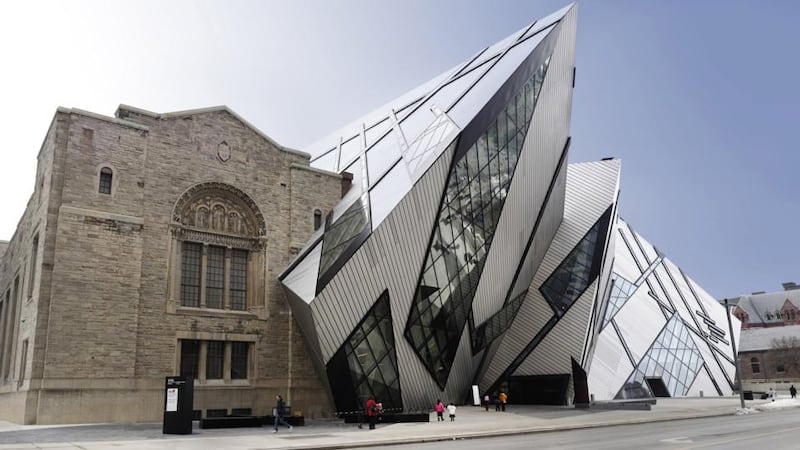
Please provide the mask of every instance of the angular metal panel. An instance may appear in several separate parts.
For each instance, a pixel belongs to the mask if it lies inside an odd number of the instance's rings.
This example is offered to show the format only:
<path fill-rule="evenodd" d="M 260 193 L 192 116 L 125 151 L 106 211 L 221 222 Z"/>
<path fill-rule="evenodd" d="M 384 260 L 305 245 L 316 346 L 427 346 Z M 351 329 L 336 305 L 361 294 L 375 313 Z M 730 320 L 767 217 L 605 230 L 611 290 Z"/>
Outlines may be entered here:
<path fill-rule="evenodd" d="M 623 382 L 630 374 L 634 368 L 626 354 L 625 348 L 614 331 L 612 326 L 601 333 L 597 341 L 591 365 L 590 375 L 588 379 L 590 393 L 594 395 L 596 400 L 606 400 L 613 399 Z"/>

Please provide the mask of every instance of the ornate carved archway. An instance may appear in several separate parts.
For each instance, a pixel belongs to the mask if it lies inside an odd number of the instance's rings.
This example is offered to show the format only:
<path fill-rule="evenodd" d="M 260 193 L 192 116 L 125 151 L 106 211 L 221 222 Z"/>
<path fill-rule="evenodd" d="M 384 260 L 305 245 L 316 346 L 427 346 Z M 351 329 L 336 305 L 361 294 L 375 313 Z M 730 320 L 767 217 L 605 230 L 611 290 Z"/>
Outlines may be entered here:
<path fill-rule="evenodd" d="M 170 227 L 172 235 L 170 246 L 169 290 L 167 312 L 214 314 L 248 314 L 266 318 L 266 305 L 267 229 L 264 217 L 251 197 L 236 187 L 221 182 L 205 182 L 193 186 L 183 192 L 173 207 Z"/>
<path fill-rule="evenodd" d="M 258 207 L 249 195 L 235 187 L 228 184 L 216 182 L 207 182 L 195 185 L 185 191 L 176 203 L 173 212 L 173 222 L 177 225 L 198 229 L 205 229 L 214 232 L 254 237 L 266 237 L 266 225 L 265 220 Z"/>

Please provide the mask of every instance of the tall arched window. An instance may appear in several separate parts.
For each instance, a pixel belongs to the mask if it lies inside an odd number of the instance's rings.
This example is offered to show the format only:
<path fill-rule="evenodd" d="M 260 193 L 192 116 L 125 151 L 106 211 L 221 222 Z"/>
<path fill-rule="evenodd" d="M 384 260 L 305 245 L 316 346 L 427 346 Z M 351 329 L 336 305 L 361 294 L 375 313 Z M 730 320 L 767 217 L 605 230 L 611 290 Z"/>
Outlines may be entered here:
<path fill-rule="evenodd" d="M 113 171 L 108 167 L 104 167 L 100 170 L 99 185 L 99 193 L 106 194 L 111 194 L 113 175 Z"/>
<path fill-rule="evenodd" d="M 755 373 L 760 373 L 760 364 L 758 359 L 754 357 L 752 357 L 750 363 L 751 361 L 751 369 L 752 373 L 757 374 Z"/>
<path fill-rule="evenodd" d="M 263 312 L 264 301 L 263 274 L 259 269 L 265 265 L 266 224 L 263 217 L 250 197 L 232 186 L 220 183 L 203 183 L 187 190 L 175 206 L 172 228 L 174 239 L 172 263 L 172 280 L 170 311 L 176 311 L 178 307 L 199 308 L 206 310 L 217 310 Z"/>
<path fill-rule="evenodd" d="M 322 212 L 318 209 L 314 211 L 314 231 L 318 230 L 321 227 L 322 223 Z"/>

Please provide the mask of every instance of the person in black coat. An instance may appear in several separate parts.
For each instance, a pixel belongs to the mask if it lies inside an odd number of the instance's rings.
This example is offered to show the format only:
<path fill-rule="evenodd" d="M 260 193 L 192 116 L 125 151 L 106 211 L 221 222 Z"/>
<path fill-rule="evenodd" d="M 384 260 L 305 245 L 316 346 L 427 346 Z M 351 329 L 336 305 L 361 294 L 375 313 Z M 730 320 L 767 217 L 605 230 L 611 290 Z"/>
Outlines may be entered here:
<path fill-rule="evenodd" d="M 284 417 L 286 410 L 286 406 L 284 401 L 281 395 L 277 395 L 276 398 L 275 416 L 273 433 L 278 433 L 278 425 L 281 424 L 286 425 L 290 431 L 294 428 L 285 421 Z"/>

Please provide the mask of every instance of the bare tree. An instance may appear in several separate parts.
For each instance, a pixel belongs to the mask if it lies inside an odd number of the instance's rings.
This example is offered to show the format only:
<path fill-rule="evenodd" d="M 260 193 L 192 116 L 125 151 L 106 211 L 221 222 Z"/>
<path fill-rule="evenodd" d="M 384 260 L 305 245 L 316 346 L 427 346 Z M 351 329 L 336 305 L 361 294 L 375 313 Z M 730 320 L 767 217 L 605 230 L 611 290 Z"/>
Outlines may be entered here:
<path fill-rule="evenodd" d="M 800 371 L 800 338 L 793 336 L 786 336 L 779 338 L 772 338 L 771 347 L 772 360 L 778 365 L 784 364 L 784 371 L 797 375 Z"/>

